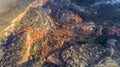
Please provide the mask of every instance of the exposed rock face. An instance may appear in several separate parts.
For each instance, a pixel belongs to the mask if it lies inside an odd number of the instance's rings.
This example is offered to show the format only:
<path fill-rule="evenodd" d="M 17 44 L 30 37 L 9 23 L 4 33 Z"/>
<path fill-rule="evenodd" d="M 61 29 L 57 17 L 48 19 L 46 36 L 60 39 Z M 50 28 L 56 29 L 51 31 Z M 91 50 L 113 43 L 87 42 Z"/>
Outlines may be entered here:
<path fill-rule="evenodd" d="M 1 31 L 9 25 L 12 24 L 10 22 L 20 14 L 25 10 L 28 5 L 34 1 L 35 0 L 1 0 L 0 3 L 0 31 Z"/>
<path fill-rule="evenodd" d="M 119 10 L 120 9 L 118 5 L 120 3 L 119 1 L 105 0 L 106 1 L 100 0 L 86 0 L 88 1 L 80 0 L 81 1 L 73 0 L 58 0 L 60 1 L 54 0 L 34 0 L 36 1 L 30 0 L 31 1 L 25 0 L 18 0 L 12 1 L 16 4 L 21 4 L 24 2 L 23 6 L 21 6 L 22 8 L 28 5 L 22 13 L 20 10 L 21 14 L 19 16 L 12 20 L 12 21 L 10 25 L 0 32 L 0 65 L 4 67 L 31 67 L 50 66 L 73 67 L 95 67 L 93 66 L 99 67 L 103 64 L 103 67 L 109 67 L 109 62 L 114 62 L 115 66 L 118 67 L 120 62 L 115 59 L 119 59 L 120 51 L 120 45 L 119 47 L 120 41 L 120 31 L 119 18 L 117 13 L 120 13 Z M 107 40 L 111 39 L 116 40 L 114 43 L 114 47 L 110 45 L 111 43 L 112 42 Z M 114 8 L 114 10 L 109 11 L 111 10 L 110 9 Z M 104 6 L 105 9 L 101 10 Z M 12 16 L 12 13 L 10 13 L 10 16 Z M 109 57 L 111 58 L 109 59 L 105 59 Z M 105 16 L 104 14 L 105 11 Z M 2 16 L 3 12 L 1 15 Z"/>
<path fill-rule="evenodd" d="M 115 60 L 114 60 L 109 57 L 107 58 L 106 58 L 103 60 L 97 65 L 95 66 L 98 67 L 119 67 L 119 66 Z"/>

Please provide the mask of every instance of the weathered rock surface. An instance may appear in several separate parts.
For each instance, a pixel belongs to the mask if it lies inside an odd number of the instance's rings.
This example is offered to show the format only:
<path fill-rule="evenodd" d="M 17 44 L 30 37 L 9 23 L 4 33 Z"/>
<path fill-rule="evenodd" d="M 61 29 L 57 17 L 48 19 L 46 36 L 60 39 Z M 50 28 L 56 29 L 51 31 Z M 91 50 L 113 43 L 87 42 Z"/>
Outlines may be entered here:
<path fill-rule="evenodd" d="M 0 3 L 0 31 L 1 31 L 5 28 L 11 24 L 11 21 L 24 11 L 28 5 L 34 1 L 35 0 L 1 0 Z"/>
<path fill-rule="evenodd" d="M 117 0 L 85 0 L 87 1 L 81 0 L 80 1 L 74 0 L 58 0 L 60 1 L 54 0 L 12 0 L 10 4 L 8 0 L 8 5 L 9 5 L 13 4 L 13 6 L 0 12 L 0 16 L 4 16 L 0 18 L 1 19 L 5 21 L 3 22 L 8 22 L 12 23 L 9 25 L 5 25 L 7 26 L 5 29 L 4 25 L 1 29 L 0 36 L 0 63 L 1 67 L 49 67 L 50 65 L 53 67 L 57 67 L 55 66 L 62 67 L 109 67 L 113 65 L 113 67 L 119 67 L 120 65 L 120 60 L 119 62 L 120 56 L 120 31 L 119 18 L 120 8 L 119 6 L 120 2 Z M 2 5 L 2 6 L 6 7 L 6 4 Z M 3 19 L 8 18 L 8 21 Z M 111 40 L 110 39 L 116 40 L 115 42 Z M 102 10 L 103 6 L 105 8 Z M 2 8 L 0 7 L 0 9 L 4 9 Z M 111 9 L 114 8 L 113 10 Z"/>

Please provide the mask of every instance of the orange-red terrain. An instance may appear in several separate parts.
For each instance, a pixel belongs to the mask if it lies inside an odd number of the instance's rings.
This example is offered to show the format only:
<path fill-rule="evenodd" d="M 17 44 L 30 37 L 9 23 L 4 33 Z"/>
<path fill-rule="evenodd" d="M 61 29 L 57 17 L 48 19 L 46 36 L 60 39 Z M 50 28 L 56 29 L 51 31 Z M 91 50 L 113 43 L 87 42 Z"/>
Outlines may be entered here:
<path fill-rule="evenodd" d="M 0 54 L 1 52 L 0 59 L 0 63 L 1 67 L 45 67 L 43 66 L 52 67 L 57 67 L 55 66 L 62 67 L 95 67 L 93 66 L 100 67 L 111 67 L 109 66 L 115 67 L 119 67 L 120 61 L 119 62 L 120 56 L 120 31 L 119 22 L 113 23 L 114 21 L 115 20 L 101 19 L 96 18 L 97 17 L 101 18 L 100 17 L 101 15 L 97 16 L 97 15 L 93 13 L 86 15 L 86 14 L 90 12 L 86 10 L 80 3 L 88 3 L 83 1 L 78 1 L 78 3 L 72 0 L 68 1 L 63 0 L 59 1 L 55 0 L 36 0 L 27 5 L 27 6 L 18 16 L 12 20 L 10 25 L 4 29 L 0 31 Z M 96 7 L 96 1 L 93 6 L 95 5 Z M 98 23 L 96 20 L 100 20 Z M 113 24 L 113 26 L 109 25 Z"/>

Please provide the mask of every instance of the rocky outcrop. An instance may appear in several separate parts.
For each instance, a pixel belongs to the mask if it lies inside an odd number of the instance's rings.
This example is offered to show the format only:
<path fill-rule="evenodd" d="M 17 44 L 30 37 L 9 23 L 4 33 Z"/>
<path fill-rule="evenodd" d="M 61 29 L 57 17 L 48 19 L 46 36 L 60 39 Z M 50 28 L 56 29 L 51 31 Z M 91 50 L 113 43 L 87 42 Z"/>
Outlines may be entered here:
<path fill-rule="evenodd" d="M 14 67 L 21 67 L 19 66 L 25 67 L 29 67 L 50 66 L 74 67 L 91 67 L 103 65 L 108 65 L 107 62 L 113 62 L 118 66 L 119 61 L 115 61 L 117 57 L 119 59 L 120 52 L 119 54 L 120 34 L 120 29 L 119 25 L 117 21 L 115 23 L 108 16 L 107 19 L 99 17 L 98 17 L 99 13 L 101 17 L 101 4 L 105 5 L 105 6 L 109 4 L 109 5 L 113 6 L 117 3 L 113 1 L 93 1 L 95 0 L 89 1 L 90 0 L 86 1 L 81 0 L 77 2 L 76 1 L 78 0 L 67 0 L 69 1 L 63 0 L 58 1 L 56 0 L 36 0 L 28 5 L 24 11 L 14 19 L 12 21 L 10 25 L 6 28 L 0 32 L 0 61 L 0 65 L 4 67 L 9 67 L 7 66 Z M 110 57 L 111 59 L 106 60 L 107 57 Z M 106 8 L 104 11 L 108 11 Z M 95 12 L 98 11 L 98 14 Z M 111 16 L 112 18 L 115 16 Z M 105 60 L 105 62 L 101 61 Z M 98 19 L 98 21 L 94 21 L 97 20 Z M 109 7 L 104 7 L 107 8 Z M 109 14 L 105 15 L 106 16 Z"/>

